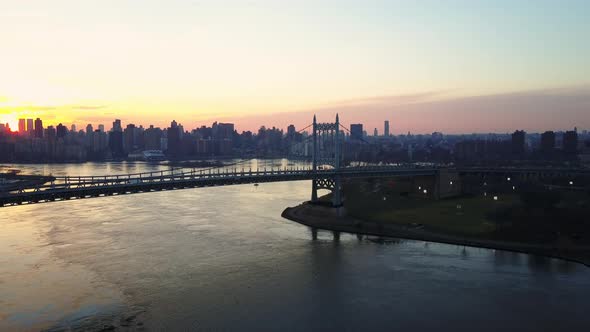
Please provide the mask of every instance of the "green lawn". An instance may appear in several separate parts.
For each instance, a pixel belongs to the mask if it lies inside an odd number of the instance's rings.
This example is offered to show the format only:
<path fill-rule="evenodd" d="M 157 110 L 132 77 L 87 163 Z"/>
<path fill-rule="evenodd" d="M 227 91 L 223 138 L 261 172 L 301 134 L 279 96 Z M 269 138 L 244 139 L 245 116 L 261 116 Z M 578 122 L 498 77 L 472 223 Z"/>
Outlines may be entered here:
<path fill-rule="evenodd" d="M 367 190 L 367 186 L 353 184 L 345 186 L 344 193 L 346 199 L 345 204 L 350 215 L 364 220 L 387 223 L 406 224 L 423 224 L 428 229 L 458 234 L 481 235 L 492 233 L 495 229 L 495 223 L 486 216 L 493 211 L 513 205 L 519 201 L 518 195 L 500 195 L 498 201 L 493 200 L 492 196 L 465 197 L 437 200 L 414 197 L 404 197 L 397 193 L 389 192 L 385 190 Z"/>

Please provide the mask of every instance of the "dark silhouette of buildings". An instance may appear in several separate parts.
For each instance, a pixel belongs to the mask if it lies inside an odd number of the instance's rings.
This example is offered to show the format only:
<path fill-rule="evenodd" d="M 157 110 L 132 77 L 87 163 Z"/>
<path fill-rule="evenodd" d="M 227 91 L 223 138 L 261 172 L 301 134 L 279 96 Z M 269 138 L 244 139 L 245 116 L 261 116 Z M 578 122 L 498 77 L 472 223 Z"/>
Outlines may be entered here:
<path fill-rule="evenodd" d="M 67 134 L 67 128 L 61 123 L 60 122 L 56 128 L 56 136 L 58 139 L 61 138 L 65 138 Z"/>
<path fill-rule="evenodd" d="M 363 138 L 363 125 L 361 124 L 351 124 L 350 127 L 350 138 L 353 140 L 362 140 Z"/>
<path fill-rule="evenodd" d="M 548 154 L 553 153 L 555 146 L 556 139 L 555 138 L 555 133 L 552 131 L 545 131 L 541 136 L 541 150 L 543 153 Z"/>
<path fill-rule="evenodd" d="M 42 120 L 39 118 L 37 118 L 34 122 L 35 133 L 35 137 L 39 138 L 43 138 L 44 129 Z"/>
<path fill-rule="evenodd" d="M 526 133 L 522 130 L 518 130 L 513 133 L 511 137 L 512 153 L 513 153 L 515 157 L 523 157 L 525 153 L 525 145 Z"/>
<path fill-rule="evenodd" d="M 572 131 L 566 131 L 563 136 L 563 149 L 566 154 L 571 155 L 576 154 L 578 145 L 578 135 L 576 130 Z"/>

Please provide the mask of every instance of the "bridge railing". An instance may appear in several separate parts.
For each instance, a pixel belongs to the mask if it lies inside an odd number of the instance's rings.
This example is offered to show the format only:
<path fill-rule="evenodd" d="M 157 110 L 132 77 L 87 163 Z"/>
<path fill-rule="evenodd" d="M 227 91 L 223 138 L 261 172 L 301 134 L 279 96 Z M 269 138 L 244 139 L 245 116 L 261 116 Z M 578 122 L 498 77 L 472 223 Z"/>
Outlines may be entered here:
<path fill-rule="evenodd" d="M 51 183 L 23 190 L 23 192 L 44 190 L 71 189 L 102 186 L 136 185 L 163 182 L 208 179 L 221 179 L 251 177 L 262 177 L 272 175 L 290 175 L 305 174 L 313 171 L 308 167 L 288 167 L 278 168 L 273 167 L 254 170 L 250 168 L 246 169 L 239 168 L 211 169 L 203 170 L 193 169 L 180 172 L 157 171 L 133 174 L 102 176 L 72 176 L 62 177 Z"/>
<path fill-rule="evenodd" d="M 283 177 L 306 178 L 310 179 L 314 176 L 332 176 L 335 171 L 331 169 L 325 169 L 313 171 L 310 167 L 303 167 L 295 166 L 278 168 L 274 167 L 257 169 L 245 168 L 205 169 L 190 169 L 179 172 L 156 171 L 134 174 L 103 176 L 64 177 L 62 182 L 57 182 L 20 191 L 24 193 L 32 191 L 57 190 L 73 190 L 91 187 L 137 186 L 175 181 L 179 182 L 188 181 L 223 180 L 243 182 L 239 179 L 249 178 L 248 182 L 262 182 L 267 181 L 269 176 L 278 178 Z M 390 166 L 376 166 L 344 167 L 337 172 L 346 176 L 380 175 L 394 172 L 399 175 L 411 173 L 431 174 L 436 170 L 423 168 L 409 168 L 398 165 Z"/>

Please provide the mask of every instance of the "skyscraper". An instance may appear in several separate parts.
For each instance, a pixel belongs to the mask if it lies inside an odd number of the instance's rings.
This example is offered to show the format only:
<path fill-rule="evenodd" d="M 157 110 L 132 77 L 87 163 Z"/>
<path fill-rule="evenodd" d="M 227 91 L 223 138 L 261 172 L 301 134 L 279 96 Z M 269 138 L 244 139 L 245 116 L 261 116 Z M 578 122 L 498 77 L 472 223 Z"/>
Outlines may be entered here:
<path fill-rule="evenodd" d="M 516 130 L 512 135 L 511 140 L 512 148 L 512 152 L 516 155 L 520 156 L 524 155 L 525 151 L 525 137 L 526 133 L 522 130 Z"/>
<path fill-rule="evenodd" d="M 387 137 L 390 135 L 389 130 L 389 122 L 390 121 L 386 120 L 384 122 L 384 136 Z"/>
<path fill-rule="evenodd" d="M 378 129 L 376 128 L 374 128 L 374 136 L 377 137 L 378 135 Z"/>
<path fill-rule="evenodd" d="M 578 138 L 577 131 L 575 130 L 573 131 L 566 131 L 563 135 L 563 150 L 568 154 L 574 154 L 577 152 Z"/>
<path fill-rule="evenodd" d="M 39 138 L 43 138 L 43 132 L 44 128 L 43 127 L 43 123 L 41 119 L 39 118 L 38 118 L 34 121 L 34 125 L 35 137 Z"/>
<path fill-rule="evenodd" d="M 18 120 L 18 129 L 19 135 L 24 135 L 26 131 L 26 120 L 23 118 Z"/>
<path fill-rule="evenodd" d="M 29 134 L 29 136 L 33 136 L 32 135 L 34 131 L 34 123 L 33 119 L 27 119 L 27 131 Z"/>
<path fill-rule="evenodd" d="M 116 119 L 113 123 L 112 130 L 114 132 L 120 132 L 124 131 L 122 129 L 121 121 L 120 119 Z"/>
<path fill-rule="evenodd" d="M 56 128 L 56 137 L 59 138 L 65 138 L 66 134 L 67 134 L 67 130 L 66 126 L 65 126 L 61 123 L 60 122 Z"/>
<path fill-rule="evenodd" d="M 555 133 L 552 131 L 547 131 L 541 134 L 541 150 L 546 153 L 549 152 L 553 151 L 555 147 Z"/>
<path fill-rule="evenodd" d="M 363 134 L 363 125 L 361 124 L 351 124 L 350 127 L 350 139 L 355 140 L 362 140 Z"/>

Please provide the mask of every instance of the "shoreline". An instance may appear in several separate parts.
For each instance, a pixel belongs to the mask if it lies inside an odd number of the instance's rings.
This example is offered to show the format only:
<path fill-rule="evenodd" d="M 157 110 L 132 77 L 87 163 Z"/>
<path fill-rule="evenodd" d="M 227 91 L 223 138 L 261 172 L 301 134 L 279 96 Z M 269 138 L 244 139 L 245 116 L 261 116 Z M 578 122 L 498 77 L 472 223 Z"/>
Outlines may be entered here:
<path fill-rule="evenodd" d="M 579 249 L 568 249 L 551 246 L 532 244 L 527 244 L 504 241 L 467 238 L 460 236 L 444 234 L 392 224 L 387 224 L 365 221 L 346 216 L 337 216 L 335 209 L 312 204 L 306 202 L 294 207 L 288 207 L 280 214 L 284 218 L 301 224 L 310 227 L 324 230 L 367 235 L 391 237 L 422 241 L 442 243 L 480 248 L 502 250 L 560 259 L 582 264 L 590 269 L 590 247 Z"/>

